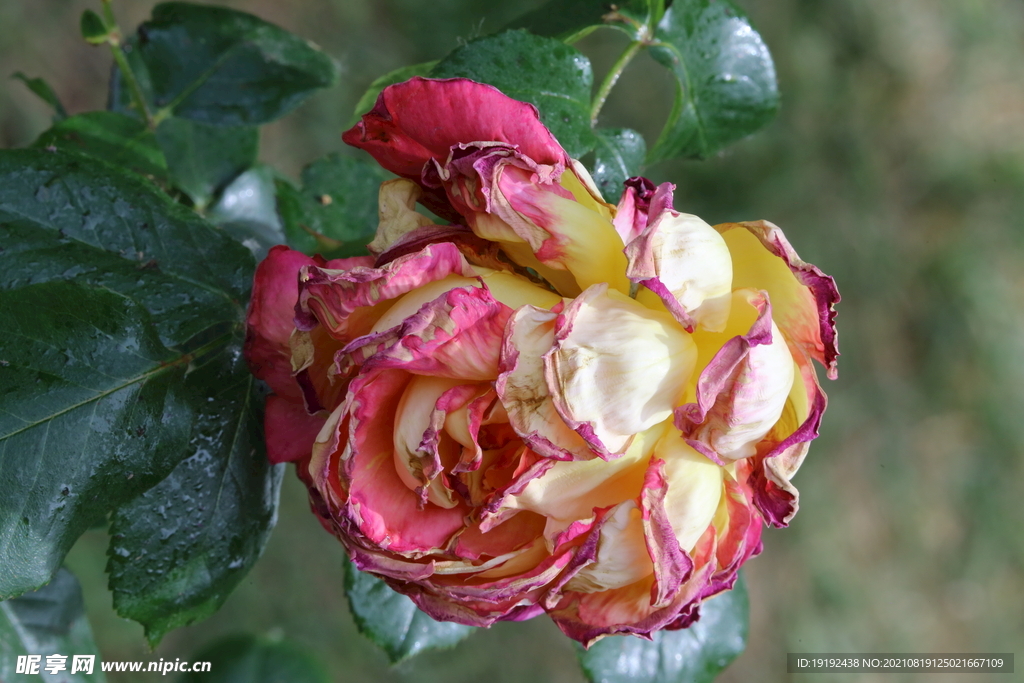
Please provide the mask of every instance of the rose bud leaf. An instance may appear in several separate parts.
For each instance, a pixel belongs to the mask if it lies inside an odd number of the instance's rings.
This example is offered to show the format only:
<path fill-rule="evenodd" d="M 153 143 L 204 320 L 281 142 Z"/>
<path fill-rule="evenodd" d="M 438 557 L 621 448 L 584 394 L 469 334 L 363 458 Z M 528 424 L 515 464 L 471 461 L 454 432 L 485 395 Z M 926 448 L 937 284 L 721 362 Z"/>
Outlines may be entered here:
<path fill-rule="evenodd" d="M 345 560 L 345 587 L 350 609 L 360 631 L 372 641 L 383 649 L 393 664 L 427 650 L 451 648 L 475 631 L 473 627 L 450 622 L 439 622 L 420 610 L 409 597 L 396 593 L 382 580 L 357 569 L 351 561 Z"/>
<path fill-rule="evenodd" d="M 727 145 L 755 132 L 772 120 L 779 106 L 779 96 L 774 65 L 768 49 L 743 12 L 728 0 L 677 0 L 666 12 L 658 26 L 651 52 L 653 58 L 672 70 L 677 80 L 675 101 L 668 120 L 648 157 L 649 163 L 677 157 L 708 157 Z"/>
<path fill-rule="evenodd" d="M 599 641 L 588 650 L 578 649 L 581 666 L 588 681 L 594 683 L 709 683 L 745 649 L 749 624 L 749 603 L 745 580 L 741 574 L 733 589 L 706 600 L 700 605 L 700 619 L 688 627 L 678 630 L 665 630 L 652 633 L 651 641 L 629 636 L 610 636 Z"/>
<path fill-rule="evenodd" d="M 138 35 L 126 40 L 125 55 L 139 82 L 150 110 L 205 123 L 227 126 L 258 125 L 270 122 L 288 113 L 317 90 L 337 83 L 339 71 L 335 61 L 310 42 L 250 14 L 228 8 L 172 2 L 156 5 L 150 20 L 139 26 Z M 109 99 L 113 110 L 130 113 L 130 96 L 120 72 L 115 69 Z"/>
<path fill-rule="evenodd" d="M 539 110 L 541 120 L 571 157 L 579 158 L 595 147 L 596 139 L 591 127 L 589 111 L 593 74 L 590 62 L 582 53 L 558 40 L 535 35 L 523 30 L 511 30 L 474 40 L 448 54 L 430 73 L 430 77 L 440 79 L 462 77 L 493 86 L 514 99 L 531 103 Z"/>
<path fill-rule="evenodd" d="M 286 180 L 276 180 L 278 210 L 289 246 L 310 255 L 319 253 L 328 259 L 368 254 L 366 246 L 373 238 L 378 224 L 378 188 L 381 182 L 391 177 L 378 166 L 361 160 L 337 154 L 330 154 L 306 166 L 302 172 L 302 188 L 298 189 Z"/>
<path fill-rule="evenodd" d="M 646 154 L 646 144 L 642 136 L 632 129 L 621 128 L 613 129 L 596 129 L 597 143 L 592 169 L 592 176 L 605 201 L 617 203 L 623 191 L 623 183 L 629 178 L 640 175 Z"/>
<path fill-rule="evenodd" d="M 66 569 L 61 568 L 51 582 L 38 590 L 4 602 L 0 606 L 0 643 L 4 643 L 0 660 L 0 675 L 4 675 L 4 680 L 14 680 L 14 662 L 18 656 L 35 654 L 44 656 L 57 652 L 72 652 L 78 655 L 99 655 L 85 611 L 82 588 L 74 575 Z M 97 678 L 73 676 L 63 679 L 75 683 Z"/>

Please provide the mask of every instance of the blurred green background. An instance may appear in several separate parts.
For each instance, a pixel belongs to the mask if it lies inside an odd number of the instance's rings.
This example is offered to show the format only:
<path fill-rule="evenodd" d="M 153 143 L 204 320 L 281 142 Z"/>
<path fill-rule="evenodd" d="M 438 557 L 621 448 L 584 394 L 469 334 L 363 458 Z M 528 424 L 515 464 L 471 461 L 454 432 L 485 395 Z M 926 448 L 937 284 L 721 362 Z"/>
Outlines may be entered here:
<path fill-rule="evenodd" d="M 789 529 L 765 533 L 765 553 L 747 565 L 752 609 L 750 648 L 719 679 L 732 682 L 808 680 L 786 672 L 786 652 L 1007 652 L 1024 644 L 1024 160 L 1024 3 L 1016 0 L 741 0 L 775 56 L 783 99 L 781 114 L 766 130 L 709 161 L 663 164 L 646 175 L 678 184 L 676 207 L 712 222 L 765 218 L 782 226 L 803 257 L 837 278 L 842 295 L 840 379 L 826 386 L 831 401 L 821 434 L 796 481 L 802 492 L 801 511 Z M 153 654 L 147 651 L 140 627 L 113 614 L 104 576 L 106 534 L 89 531 L 67 560 L 85 586 L 87 606 L 105 660 L 187 659 L 216 636 L 242 630 L 283 635 L 321 656 L 337 681 L 581 681 L 570 644 L 545 618 L 479 631 L 453 651 L 430 654 L 389 669 L 383 654 L 356 632 L 342 596 L 341 548 L 308 513 L 302 486 L 288 474 L 277 528 L 262 560 L 214 618 L 170 634 Z M 225 0 L 222 4 L 253 12 L 321 45 L 344 66 L 342 83 L 263 131 L 262 158 L 294 177 L 307 161 L 343 147 L 339 132 L 350 124 L 355 101 L 373 78 L 398 66 L 438 58 L 465 40 L 494 30 L 538 3 L 503 0 Z M 22 84 L 5 78 L 17 70 L 49 79 L 71 113 L 104 107 L 110 55 L 78 39 L 78 16 L 99 0 L 1 0 L 0 19 L 0 147 L 25 146 L 48 126 L 50 113 Z M 671 103 L 671 85 L 661 68 L 644 55 L 631 64 L 602 114 L 602 125 L 630 125 L 653 139 Z M 599 31 L 579 44 L 601 76 L 626 43 L 615 32 Z M 133 27 L 149 15 L 151 0 L 114 0 L 122 27 Z M 815 681 L 934 680 L 930 675 L 817 675 Z M 1008 676 L 978 675 L 974 680 L 1005 680 Z"/>

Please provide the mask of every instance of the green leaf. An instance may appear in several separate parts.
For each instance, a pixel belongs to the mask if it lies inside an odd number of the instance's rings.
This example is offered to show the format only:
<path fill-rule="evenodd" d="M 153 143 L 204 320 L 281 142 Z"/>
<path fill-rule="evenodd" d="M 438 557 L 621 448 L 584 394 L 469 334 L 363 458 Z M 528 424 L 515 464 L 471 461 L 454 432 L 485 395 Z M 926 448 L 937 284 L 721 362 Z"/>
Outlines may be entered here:
<path fill-rule="evenodd" d="M 241 174 L 224 189 L 217 201 L 208 211 L 206 216 L 230 235 L 252 251 L 257 260 L 264 258 L 270 247 L 286 242 L 282 224 L 277 212 L 276 197 L 275 172 L 270 166 L 258 165 Z"/>
<path fill-rule="evenodd" d="M 512 30 L 475 40 L 451 52 L 432 70 L 430 76 L 436 78 L 464 77 L 492 85 L 514 99 L 530 102 L 538 108 L 541 119 L 572 158 L 579 158 L 595 147 L 596 139 L 590 125 L 589 110 L 593 76 L 590 62 L 582 53 L 556 39 L 534 35 L 524 30 Z"/>
<path fill-rule="evenodd" d="M 745 583 L 741 576 L 734 589 L 710 599 L 702 605 L 700 620 L 688 628 L 675 631 L 661 631 L 653 634 L 653 642 L 630 636 L 614 636 L 603 639 L 586 651 L 579 650 L 580 663 L 587 678 L 591 683 L 709 683 L 745 649 L 748 629 L 749 605 Z"/>
<path fill-rule="evenodd" d="M 50 105 L 54 109 L 55 113 L 54 120 L 59 121 L 68 117 L 67 112 L 56 93 L 48 83 L 40 77 L 30 78 L 20 71 L 13 74 L 12 77 L 21 81 L 35 94 Z"/>
<path fill-rule="evenodd" d="M 76 539 L 98 518 L 117 505 L 129 501 L 164 478 L 179 461 L 187 441 L 192 414 L 180 389 L 189 358 L 173 354 L 159 342 L 146 311 L 129 299 L 111 291 L 69 282 L 47 282 L 0 293 L 0 317 L 6 329 L 0 340 L 0 470 L 5 474 L 0 480 L 0 599 L 38 588 L 49 580 Z"/>
<path fill-rule="evenodd" d="M 81 531 L 116 508 L 131 501 L 162 480 L 186 457 L 194 423 L 201 424 L 208 411 L 217 409 L 213 386 L 199 385 L 187 370 L 200 366 L 205 355 L 224 351 L 240 323 L 252 276 L 253 260 L 247 250 L 142 179 L 87 156 L 34 150 L 0 152 L 0 312 L 7 332 L 0 339 L 0 500 L 0 596 L 9 597 L 45 584 Z"/>
<path fill-rule="evenodd" d="M 51 676 L 46 673 L 31 677 L 16 673 L 18 655 L 42 655 L 40 671 L 45 672 L 46 657 L 55 653 L 67 656 L 61 680 L 70 683 L 104 683 L 106 679 L 97 662 L 99 655 L 85 612 L 82 591 L 76 578 L 67 569 L 60 569 L 49 584 L 34 592 L 0 603 L 0 681 L 13 681 L 51 680 Z M 74 655 L 93 656 L 93 673 L 88 675 L 80 671 L 72 674 Z"/>
<path fill-rule="evenodd" d="M 340 74 L 334 61 L 311 43 L 250 14 L 221 7 L 183 3 L 167 3 L 155 6 L 151 19 L 139 26 L 137 39 L 126 44 L 131 53 L 129 62 L 138 77 L 152 109 L 160 113 L 211 124 L 236 126 L 263 124 L 283 116 L 317 90 L 335 84 Z M 114 96 L 122 99 L 123 85 L 111 84 Z"/>
<path fill-rule="evenodd" d="M 204 618 L 216 611 L 260 556 L 275 522 L 283 466 L 274 467 L 267 461 L 263 445 L 262 422 L 253 380 L 242 357 L 240 337 L 231 345 L 192 364 L 183 389 L 194 392 L 201 409 L 194 422 L 187 449 L 188 455 L 165 480 L 133 501 L 120 507 L 112 517 L 108 569 L 115 610 L 122 616 L 143 623 L 151 647 L 155 647 L 166 632 Z"/>
<path fill-rule="evenodd" d="M 624 181 L 641 173 L 646 152 L 646 147 L 643 137 L 633 129 L 597 129 L 596 133 L 598 141 L 592 175 L 604 199 L 611 203 L 617 203 L 622 194 Z"/>
<path fill-rule="evenodd" d="M 178 683 L 330 683 L 330 679 L 321 663 L 302 649 L 286 641 L 274 640 L 247 635 L 237 635 L 221 639 L 193 656 L 193 661 L 210 661 L 210 672 L 190 672 L 178 678 Z"/>
<path fill-rule="evenodd" d="M 668 120 L 648 158 L 649 163 L 682 156 L 703 158 L 713 154 L 725 146 L 754 132 L 770 122 L 778 109 L 779 97 L 774 66 L 769 50 L 741 10 L 727 0 L 676 0 L 659 23 L 655 41 L 650 48 L 652 57 L 672 70 L 677 79 L 676 98 Z"/>
<path fill-rule="evenodd" d="M 367 254 L 366 245 L 373 239 L 378 223 L 378 192 L 380 184 L 389 177 L 378 165 L 338 154 L 331 154 L 316 161 L 304 168 L 302 174 L 303 188 L 299 190 L 286 181 L 277 181 L 278 209 L 289 245 L 293 248 L 309 254 L 320 253 L 329 258 L 336 258 Z"/>
<path fill-rule="evenodd" d="M 197 209 L 204 210 L 216 193 L 232 180 L 256 162 L 258 148 L 258 128 L 251 126 L 216 126 L 178 118 L 169 118 L 160 123 L 156 132 L 156 140 L 166 157 L 170 180 L 190 198 Z"/>
<path fill-rule="evenodd" d="M 246 249 L 188 209 L 176 204 L 148 181 L 86 156 L 36 150 L 0 150 L 0 291 L 56 279 L 74 279 L 110 289 L 138 301 L 152 316 L 163 344 L 177 346 L 223 320 L 241 320 L 251 284 L 253 259 Z"/>
<path fill-rule="evenodd" d="M 361 116 L 372 109 L 381 91 L 388 86 L 408 80 L 416 76 L 427 76 L 434 67 L 438 64 L 438 60 L 407 66 L 391 71 L 379 77 L 373 81 L 355 106 L 353 119 L 350 125 L 354 125 Z"/>
<path fill-rule="evenodd" d="M 427 650 L 452 647 L 472 633 L 474 627 L 448 622 L 438 622 L 418 609 L 411 599 L 394 591 L 382 580 L 358 570 L 350 561 L 345 560 L 345 587 L 350 609 L 360 631 L 385 651 L 393 664 Z"/>
<path fill-rule="evenodd" d="M 64 119 L 43 133 L 31 146 L 37 148 L 51 148 L 82 153 L 99 158 L 111 164 L 162 180 L 167 177 L 167 162 L 153 135 L 140 120 L 121 113 L 106 111 L 92 111 Z"/>
<path fill-rule="evenodd" d="M 105 43 L 109 38 L 109 31 L 102 18 L 94 11 L 90 9 L 86 9 L 81 16 L 80 23 L 80 29 L 82 37 L 88 42 L 95 45 Z"/>
<path fill-rule="evenodd" d="M 618 29 L 627 33 L 635 40 L 642 40 L 659 20 L 664 11 L 664 0 L 624 0 L 618 3 L 607 0 L 549 0 L 549 2 L 513 21 L 508 28 L 522 28 L 538 35 L 548 36 L 573 44 L 598 28 L 605 26 Z"/>

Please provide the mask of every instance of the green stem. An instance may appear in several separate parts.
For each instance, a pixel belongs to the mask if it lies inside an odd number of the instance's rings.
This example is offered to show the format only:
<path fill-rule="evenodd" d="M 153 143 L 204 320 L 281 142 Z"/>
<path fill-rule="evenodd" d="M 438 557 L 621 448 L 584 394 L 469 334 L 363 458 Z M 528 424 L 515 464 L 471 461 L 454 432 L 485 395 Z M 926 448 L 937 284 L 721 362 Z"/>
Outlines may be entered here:
<path fill-rule="evenodd" d="M 644 40 L 637 40 L 632 42 L 620 56 L 606 75 L 593 101 L 590 114 L 592 126 L 596 126 L 598 116 L 614 86 L 625 68 L 645 44 Z"/>
<path fill-rule="evenodd" d="M 145 120 L 147 127 L 151 130 L 155 130 L 157 123 L 150 112 L 140 85 L 121 47 L 121 33 L 112 9 L 112 0 L 102 0 L 103 13 L 108 33 L 107 41 L 119 70 L 128 86 L 130 95 L 133 103 Z"/>
<path fill-rule="evenodd" d="M 108 27 L 116 27 L 116 20 L 112 8 L 112 0 L 102 0 L 103 14 Z"/>
<path fill-rule="evenodd" d="M 128 86 L 132 101 L 144 118 L 148 128 L 152 130 L 156 129 L 156 123 L 145 101 L 145 97 L 132 69 L 127 60 L 118 41 L 110 41 L 109 43 L 113 57 L 120 71 Z"/>

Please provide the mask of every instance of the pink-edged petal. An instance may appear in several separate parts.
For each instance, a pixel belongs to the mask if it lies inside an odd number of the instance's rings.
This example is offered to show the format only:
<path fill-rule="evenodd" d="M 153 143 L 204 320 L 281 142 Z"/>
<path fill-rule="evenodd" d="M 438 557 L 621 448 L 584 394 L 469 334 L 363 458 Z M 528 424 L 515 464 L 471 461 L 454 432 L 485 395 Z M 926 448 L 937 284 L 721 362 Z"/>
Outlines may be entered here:
<path fill-rule="evenodd" d="M 831 380 L 837 376 L 838 339 L 834 321 L 836 313 L 833 307 L 841 300 L 834 279 L 826 275 L 814 265 L 802 261 L 778 227 L 767 221 L 751 222 L 722 224 L 714 227 L 723 235 L 733 257 L 734 287 L 767 290 L 771 299 L 776 323 L 786 336 L 793 341 L 808 355 L 824 365 Z"/>
<path fill-rule="evenodd" d="M 506 145 L 489 144 L 484 146 L 460 146 L 443 166 L 438 165 L 438 182 L 445 187 L 452 205 L 465 217 L 477 235 L 500 243 L 511 258 L 524 267 L 535 267 L 563 293 L 570 296 L 593 284 L 607 282 L 624 293 L 629 292 L 621 241 L 611 222 L 612 211 L 588 184 L 589 176 L 580 176 L 577 167 L 551 166 L 540 164 Z"/>
<path fill-rule="evenodd" d="M 596 558 L 578 571 L 565 587 L 569 592 L 594 593 L 618 588 L 632 584 L 652 574 L 654 569 L 645 537 L 645 519 L 635 500 L 627 500 L 615 506 L 609 513 L 601 526 Z"/>
<path fill-rule="evenodd" d="M 574 300 L 556 320 L 555 344 L 544 357 L 546 381 L 556 408 L 567 424 L 578 432 L 599 455 L 608 459 L 624 452 L 633 436 L 665 420 L 680 403 L 697 358 L 695 344 L 670 316 L 646 308 L 604 285 L 595 285 Z"/>
<path fill-rule="evenodd" d="M 499 355 L 505 324 L 513 311 L 494 299 L 488 290 L 471 287 L 451 289 L 421 307 L 416 313 L 405 318 L 400 324 L 385 331 L 357 339 L 342 352 L 364 359 L 365 367 L 398 368 L 411 373 L 453 378 L 468 381 L 492 380 L 497 377 Z"/>
<path fill-rule="evenodd" d="M 417 181 L 425 164 L 431 159 L 445 161 L 453 145 L 483 141 L 496 141 L 518 146 L 522 153 L 540 163 L 553 164 L 568 161 L 565 152 L 541 121 L 534 105 L 511 99 L 494 87 L 465 79 L 433 80 L 417 77 L 408 81 L 385 88 L 379 96 L 374 108 L 354 127 L 343 134 L 344 142 L 369 152 L 386 170 Z"/>
<path fill-rule="evenodd" d="M 299 389 L 292 378 L 290 337 L 294 330 L 295 304 L 298 298 L 298 280 L 301 267 L 315 265 L 313 258 L 280 245 L 271 248 L 267 256 L 257 267 L 247 318 L 247 332 L 245 346 L 245 356 L 251 370 L 255 376 L 267 382 L 277 394 L 299 397 Z"/>
<path fill-rule="evenodd" d="M 672 204 L 673 185 L 664 182 L 655 192 L 645 226 L 638 236 L 627 244 L 625 253 L 629 261 L 627 275 L 633 282 L 641 284 L 656 295 L 689 332 L 699 325 L 711 331 L 723 330 L 729 315 L 728 296 L 732 289 L 732 261 L 726 243 L 717 231 L 698 217 L 673 211 Z"/>
<path fill-rule="evenodd" d="M 827 404 L 827 397 L 821 388 L 809 358 L 798 349 L 793 348 L 799 373 L 782 416 L 765 439 L 765 444 L 752 459 L 750 479 L 755 504 L 767 523 L 776 527 L 786 527 L 799 508 L 799 494 L 791 480 L 800 466 L 809 449 L 810 442 L 818 436 L 818 429 Z"/>
<path fill-rule="evenodd" d="M 414 376 L 405 388 L 394 417 L 394 463 L 396 471 L 407 487 L 420 495 L 421 503 L 429 502 L 444 508 L 454 508 L 458 502 L 439 476 L 444 466 L 440 449 L 438 429 L 433 418 L 437 406 L 451 390 L 467 388 L 474 392 L 477 387 L 462 385 L 455 379 L 426 376 Z"/>
<path fill-rule="evenodd" d="M 566 591 L 559 604 L 548 612 L 554 622 L 569 637 L 588 647 L 605 636 L 617 634 L 629 634 L 647 638 L 654 632 L 668 627 L 682 614 L 700 600 L 702 591 L 707 584 L 713 569 L 711 564 L 697 566 L 669 604 L 660 608 L 652 605 L 652 593 L 656 593 L 653 574 L 633 584 L 616 589 L 594 593 L 581 593 Z"/>
<path fill-rule="evenodd" d="M 408 487 L 396 470 L 394 454 L 393 419 L 411 376 L 407 373 L 395 370 L 368 371 L 355 379 L 350 386 L 348 413 L 348 434 L 344 452 L 332 457 L 340 457 L 344 480 L 348 482 L 348 498 L 345 508 L 345 514 L 354 521 L 362 536 L 375 545 L 396 554 L 414 557 L 446 547 L 454 534 L 462 528 L 468 509 L 463 505 L 447 508 L 434 505 L 421 506 L 420 496 Z"/>
<path fill-rule="evenodd" d="M 477 526 L 468 527 L 459 537 L 455 550 L 456 555 L 467 560 L 474 561 L 484 558 L 494 558 L 532 545 L 535 540 L 542 537 L 546 519 L 539 515 L 524 512 L 497 526 L 484 532 Z"/>
<path fill-rule="evenodd" d="M 267 398 L 265 413 L 264 426 L 266 438 L 267 456 L 271 463 L 294 462 L 310 456 L 315 438 L 325 422 L 326 414 L 310 415 L 301 403 L 276 395 L 272 395 Z"/>
<path fill-rule="evenodd" d="M 758 445 L 781 417 L 794 383 L 794 362 L 784 338 L 772 320 L 772 308 L 763 292 L 740 290 L 733 294 L 733 315 L 725 334 L 694 336 L 698 346 L 717 346 L 716 340 L 744 328 L 755 310 L 757 316 L 746 332 L 728 339 L 701 372 L 696 387 L 696 401 L 679 407 L 675 412 L 675 423 L 690 445 L 717 463 L 721 464 L 754 455 Z"/>
<path fill-rule="evenodd" d="M 301 283 L 295 320 L 299 329 L 308 331 L 320 323 L 336 338 L 345 342 L 369 332 L 391 305 L 391 300 L 450 276 L 474 277 L 475 273 L 455 245 L 447 243 L 429 245 L 419 252 L 401 257 L 380 268 L 362 267 L 340 270 L 305 265 L 300 274 Z"/>
<path fill-rule="evenodd" d="M 627 245 L 642 233 L 647 225 L 651 202 L 656 188 L 653 182 L 640 176 L 625 180 L 623 193 L 617 208 L 613 224 L 623 243 Z"/>
<path fill-rule="evenodd" d="M 516 311 L 510 319 L 503 344 L 500 369 L 495 388 L 508 414 L 510 424 L 527 444 L 540 455 L 560 460 L 583 460 L 593 458 L 594 454 L 582 437 L 565 424 L 555 408 L 546 382 L 543 355 L 554 345 L 556 313 L 532 306 L 524 306 Z"/>
<path fill-rule="evenodd" d="M 677 478 L 674 472 L 668 472 L 664 460 L 653 457 L 646 473 L 640 500 L 645 539 L 649 555 L 652 561 L 655 580 L 652 590 L 652 607 L 661 608 L 670 604 L 681 587 L 691 574 L 694 567 L 693 561 L 685 552 L 675 528 L 681 517 L 689 524 L 692 516 L 687 514 L 694 505 L 688 505 L 680 516 L 672 513 L 667 505 L 669 488 L 668 475 L 673 475 L 673 486 Z"/>

